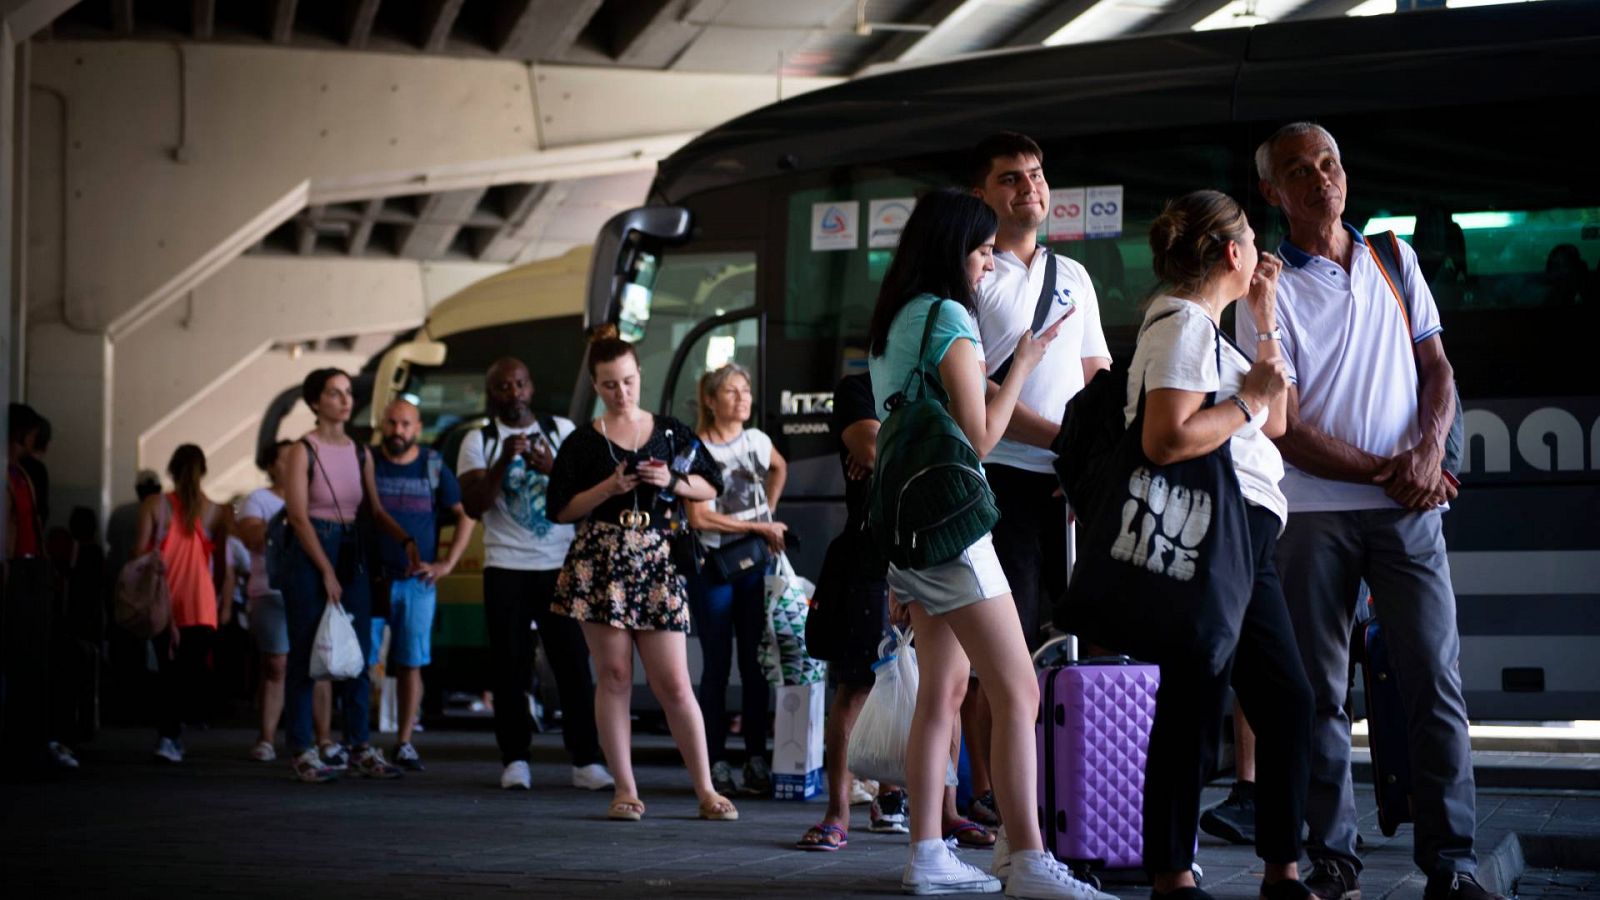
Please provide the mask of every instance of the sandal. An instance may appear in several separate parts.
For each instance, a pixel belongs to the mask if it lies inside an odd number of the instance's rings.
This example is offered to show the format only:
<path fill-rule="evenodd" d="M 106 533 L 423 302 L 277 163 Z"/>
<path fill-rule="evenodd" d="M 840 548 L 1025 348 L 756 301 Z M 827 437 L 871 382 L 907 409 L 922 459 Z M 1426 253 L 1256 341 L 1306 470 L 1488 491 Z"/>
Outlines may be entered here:
<path fill-rule="evenodd" d="M 640 821 L 645 811 L 645 805 L 637 799 L 627 798 L 613 800 L 608 811 L 607 818 L 611 820 L 626 821 Z"/>
<path fill-rule="evenodd" d="M 714 794 L 710 801 L 700 801 L 699 806 L 699 818 L 706 820 L 721 821 L 736 821 L 739 816 L 738 811 L 731 801 L 719 794 Z"/>
<path fill-rule="evenodd" d="M 847 832 L 841 827 L 826 823 L 821 823 L 811 827 L 795 845 L 797 849 L 809 851 L 823 851 L 832 852 L 842 849 L 848 845 Z"/>
<path fill-rule="evenodd" d="M 945 841 L 955 839 L 958 846 L 967 849 L 985 849 L 994 847 L 997 839 L 995 834 L 982 825 L 969 819 L 963 819 L 955 822 L 944 829 L 943 834 Z"/>

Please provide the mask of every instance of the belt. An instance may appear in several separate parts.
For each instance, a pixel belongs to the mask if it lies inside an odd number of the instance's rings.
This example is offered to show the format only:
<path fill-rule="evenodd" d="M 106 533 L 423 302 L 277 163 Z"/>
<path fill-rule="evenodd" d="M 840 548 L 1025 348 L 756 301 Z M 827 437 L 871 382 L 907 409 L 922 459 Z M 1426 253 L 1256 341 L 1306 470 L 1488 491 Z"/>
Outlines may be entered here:
<path fill-rule="evenodd" d="M 649 528 L 651 521 L 651 516 L 648 511 L 624 510 L 618 514 L 618 525 L 624 528 L 642 530 Z"/>

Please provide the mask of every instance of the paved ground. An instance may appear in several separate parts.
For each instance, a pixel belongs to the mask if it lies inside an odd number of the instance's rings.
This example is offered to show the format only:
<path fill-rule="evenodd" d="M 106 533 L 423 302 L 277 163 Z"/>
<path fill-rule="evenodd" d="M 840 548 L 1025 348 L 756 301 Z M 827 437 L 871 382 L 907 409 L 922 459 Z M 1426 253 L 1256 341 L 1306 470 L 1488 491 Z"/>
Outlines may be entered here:
<path fill-rule="evenodd" d="M 83 751 L 84 768 L 71 777 L 44 784 L 0 785 L 5 798 L 0 827 L 0 882 L 5 898 L 47 896 L 182 897 L 190 896 L 419 897 L 510 895 L 545 897 L 868 897 L 896 893 L 906 838 L 866 832 L 864 807 L 858 807 L 849 848 L 835 854 L 807 854 L 789 847 L 820 814 L 822 805 L 740 799 L 741 821 L 733 823 L 698 822 L 687 778 L 671 761 L 664 738 L 640 736 L 640 777 L 649 815 L 638 824 L 605 821 L 606 795 L 573 790 L 555 736 L 540 736 L 531 794 L 500 791 L 492 736 L 483 732 L 430 732 L 418 737 L 430 770 L 387 784 L 354 780 L 321 787 L 291 783 L 286 763 L 259 764 L 245 758 L 251 734 L 237 729 L 190 733 L 190 758 L 183 766 L 157 765 L 148 758 L 152 738 L 144 731 L 110 730 Z M 1479 791 L 1480 845 L 1486 853 L 1510 831 L 1600 836 L 1600 792 L 1485 789 Z M 1422 882 L 1411 868 L 1409 828 L 1386 840 L 1376 829 L 1370 792 L 1360 792 L 1366 848 L 1365 900 L 1420 899 Z M 1255 897 L 1260 873 L 1252 854 L 1201 836 L 1207 889 L 1224 900 Z M 1147 897 L 1147 887 L 1114 887 L 1126 900 Z M 967 854 L 970 862 L 987 865 L 987 852 Z M 1206 802 L 1221 799 L 1222 789 L 1212 788 Z"/>

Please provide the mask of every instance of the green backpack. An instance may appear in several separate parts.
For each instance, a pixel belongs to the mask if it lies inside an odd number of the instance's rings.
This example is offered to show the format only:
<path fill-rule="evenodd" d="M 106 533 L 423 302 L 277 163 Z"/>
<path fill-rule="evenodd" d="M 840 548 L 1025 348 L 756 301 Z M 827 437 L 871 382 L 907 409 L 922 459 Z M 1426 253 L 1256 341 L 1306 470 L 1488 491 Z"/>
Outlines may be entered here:
<path fill-rule="evenodd" d="M 949 562 L 991 530 L 1000 517 L 993 494 L 980 467 L 978 455 L 949 412 L 947 394 L 927 358 L 931 335 L 944 299 L 936 300 L 929 310 L 916 366 L 909 375 L 903 389 L 884 402 L 889 413 L 877 436 L 877 459 L 870 485 L 867 524 L 880 553 L 899 569 L 919 570 Z"/>

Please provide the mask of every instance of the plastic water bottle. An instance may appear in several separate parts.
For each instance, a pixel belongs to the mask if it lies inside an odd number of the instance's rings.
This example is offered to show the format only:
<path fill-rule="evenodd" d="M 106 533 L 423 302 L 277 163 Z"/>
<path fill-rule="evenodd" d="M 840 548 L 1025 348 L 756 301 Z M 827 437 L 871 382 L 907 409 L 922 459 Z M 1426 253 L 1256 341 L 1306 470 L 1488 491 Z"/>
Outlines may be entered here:
<path fill-rule="evenodd" d="M 675 456 L 670 465 L 671 471 L 681 476 L 687 476 L 691 470 L 695 457 L 701 446 L 699 438 L 692 438 L 689 444 Z M 676 497 L 670 486 L 662 489 L 659 496 L 662 502 L 670 504 L 675 501 Z"/>

